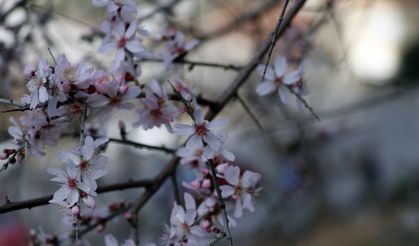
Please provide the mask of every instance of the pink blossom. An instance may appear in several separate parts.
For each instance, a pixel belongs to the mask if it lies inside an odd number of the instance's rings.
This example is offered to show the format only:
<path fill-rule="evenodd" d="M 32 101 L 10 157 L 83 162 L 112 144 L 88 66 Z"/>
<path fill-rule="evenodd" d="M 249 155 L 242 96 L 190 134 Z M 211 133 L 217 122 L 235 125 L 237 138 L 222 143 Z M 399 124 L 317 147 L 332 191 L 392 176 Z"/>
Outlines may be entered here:
<path fill-rule="evenodd" d="M 195 122 L 193 125 L 179 124 L 175 124 L 173 129 L 176 134 L 190 136 L 186 146 L 194 146 L 198 145 L 203 142 L 209 145 L 210 148 L 216 152 L 218 152 L 222 146 L 221 140 L 217 137 L 216 132 L 218 130 L 224 128 L 228 125 L 228 120 L 224 118 L 222 119 L 217 119 L 210 122 L 204 119 L 202 115 L 200 110 L 196 109 L 194 113 L 194 118 Z"/>
<path fill-rule="evenodd" d="M 209 196 L 203 201 L 202 201 L 198 208 L 198 216 L 200 217 L 204 217 L 207 219 L 207 223 L 209 219 L 210 220 L 212 224 L 218 223 L 224 226 L 224 215 L 222 214 L 220 209 L 217 209 L 218 204 L 217 203 L 217 197 L 213 196 Z M 234 227 L 238 224 L 237 223 L 236 220 L 229 215 L 227 215 L 229 222 L 229 226 Z"/>
<path fill-rule="evenodd" d="M 168 233 L 168 245 L 201 245 L 209 242 L 206 237 L 207 236 L 204 230 L 196 223 L 197 215 L 196 204 L 194 199 L 189 193 L 185 193 L 184 196 L 185 204 L 185 208 L 175 203 L 171 213 L 170 222 L 170 227 Z"/>
<path fill-rule="evenodd" d="M 257 186 L 261 178 L 260 174 L 246 170 L 243 175 L 240 175 L 240 168 L 237 166 L 228 166 L 224 171 L 224 177 L 228 184 L 220 187 L 222 194 L 222 198 L 227 198 L 232 197 L 235 201 L 234 217 L 239 218 L 243 215 L 243 209 L 247 209 L 252 212 L 255 210 L 252 202 L 252 198 L 260 191 Z"/>
<path fill-rule="evenodd" d="M 163 124 L 170 129 L 170 122 L 172 122 L 177 113 L 176 108 L 168 103 L 167 95 L 164 89 L 156 80 L 152 80 L 148 85 L 145 90 L 145 98 L 141 100 L 143 107 L 142 109 L 138 109 L 137 112 L 139 115 L 139 119 L 133 123 L 133 127 L 137 127 L 142 126 L 144 130 L 150 129 L 154 127 L 159 127 Z"/>
<path fill-rule="evenodd" d="M 91 95 L 87 98 L 87 104 L 91 107 L 98 108 L 98 115 L 103 117 L 110 112 L 115 109 L 124 109 L 128 110 L 134 108 L 134 105 L 128 101 L 135 98 L 139 95 L 141 91 L 138 86 L 130 85 L 123 84 L 121 80 L 114 78 L 114 79 L 99 83 L 101 85 L 97 87 L 98 93 Z"/>
<path fill-rule="evenodd" d="M 160 40 L 167 41 L 166 46 L 159 52 L 164 61 L 165 67 L 168 68 L 172 65 L 173 61 L 179 58 L 184 56 L 191 50 L 198 45 L 199 41 L 195 39 L 188 42 L 186 41 L 185 34 L 175 29 L 170 29 L 159 38 Z"/>
<path fill-rule="evenodd" d="M 301 70 L 299 69 L 293 71 L 287 72 L 288 65 L 285 57 L 279 56 L 274 62 L 274 67 L 266 67 L 266 65 L 259 65 L 257 68 L 258 73 L 262 76 L 266 68 L 265 80 L 257 86 L 256 91 L 258 95 L 262 96 L 270 94 L 277 93 L 283 103 L 288 103 L 291 93 L 288 87 L 292 87 L 294 83 L 296 83 L 301 80 Z"/>
<path fill-rule="evenodd" d="M 188 141 L 185 147 L 181 147 L 176 153 L 179 157 L 181 157 L 180 163 L 183 165 L 188 165 L 193 168 L 197 168 L 199 169 L 203 167 L 205 167 L 206 162 L 210 159 L 212 159 L 214 155 L 212 150 L 208 147 L 204 147 L 204 146 L 202 142 L 198 142 L 198 144 L 190 146 L 191 145 Z"/>
<path fill-rule="evenodd" d="M 141 39 L 140 39 L 135 35 L 138 28 L 138 22 L 134 21 L 127 24 L 123 22 L 117 23 L 113 31 L 115 38 L 114 39 L 109 36 L 105 38 L 103 43 L 99 50 L 101 52 L 109 52 L 116 49 L 116 56 L 111 66 L 112 67 L 112 71 L 116 71 L 121 65 L 125 58 L 126 50 L 131 51 L 129 52 L 135 53 L 144 52 L 145 48 L 142 43 Z"/>
<path fill-rule="evenodd" d="M 72 65 L 67 59 L 65 55 L 60 55 L 57 59 L 57 64 L 55 68 L 55 81 L 58 81 L 62 83 L 63 91 L 65 94 L 74 93 L 81 89 L 86 89 L 90 86 L 93 81 L 95 74 L 95 70 L 94 68 L 83 63 L 75 64 L 77 65 Z"/>
<path fill-rule="evenodd" d="M 51 174 L 57 176 L 51 179 L 51 180 L 62 184 L 61 188 L 55 192 L 53 198 L 48 202 L 55 203 L 68 207 L 72 206 L 79 200 L 80 196 L 79 192 L 81 191 L 85 193 L 90 195 L 95 196 L 96 194 L 89 185 L 89 184 L 80 180 L 80 176 L 78 174 L 75 170 L 71 168 L 67 168 L 66 172 L 58 168 L 50 167 L 47 171 Z"/>
<path fill-rule="evenodd" d="M 25 73 L 29 76 L 29 80 L 27 84 L 27 88 L 30 93 L 30 108 L 33 109 L 40 103 L 44 103 L 48 101 L 49 97 L 47 89 L 47 82 L 49 81 L 49 77 L 51 73 L 50 67 L 46 59 L 42 59 L 38 62 L 36 70 L 31 70 L 29 67 L 25 68 L 26 72 Z"/>
<path fill-rule="evenodd" d="M 97 185 L 95 180 L 107 174 L 108 171 L 107 166 L 107 159 L 105 156 L 96 154 L 95 151 L 98 147 L 102 145 L 109 140 L 105 138 L 94 140 L 91 136 L 87 136 L 82 147 L 77 149 L 72 152 L 59 152 L 59 158 L 66 163 L 69 164 L 69 168 L 78 174 L 83 181 L 89 184 L 90 187 L 94 190 L 96 190 Z"/>

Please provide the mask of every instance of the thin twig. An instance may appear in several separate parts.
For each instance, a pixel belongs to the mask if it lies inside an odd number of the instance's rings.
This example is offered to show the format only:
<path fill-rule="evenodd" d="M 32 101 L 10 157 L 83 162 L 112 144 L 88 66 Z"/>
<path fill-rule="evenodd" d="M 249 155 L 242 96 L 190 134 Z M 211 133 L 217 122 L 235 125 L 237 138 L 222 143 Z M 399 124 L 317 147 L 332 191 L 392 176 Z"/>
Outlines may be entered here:
<path fill-rule="evenodd" d="M 226 235 L 224 232 L 222 235 L 214 239 L 209 245 L 210 246 L 216 245 L 219 241 L 226 237 Z"/>
<path fill-rule="evenodd" d="M 111 214 L 107 217 L 106 218 L 102 218 L 98 221 L 88 226 L 82 230 L 80 232 L 80 236 L 83 236 L 89 232 L 97 227 L 97 226 L 102 225 L 108 221 L 109 221 L 116 217 L 125 213 L 127 210 L 133 206 L 131 204 L 122 208 Z"/>
<path fill-rule="evenodd" d="M 278 33 L 279 35 L 279 29 L 282 23 L 285 12 L 289 2 L 289 0 L 285 0 L 285 2 L 280 14 L 279 18 L 276 25 L 274 32 L 272 33 L 272 37 L 269 50 L 268 52 L 268 56 L 263 73 L 262 78 L 262 82 L 264 81 L 266 73 L 270 60 L 272 53 L 273 50 L 276 44 Z"/>
<path fill-rule="evenodd" d="M 48 48 L 48 52 L 49 50 L 50 55 L 52 58 L 55 65 L 57 65 L 57 62 L 49 46 Z"/>
<path fill-rule="evenodd" d="M 175 151 L 175 149 L 171 149 L 163 146 L 154 146 L 136 142 L 128 140 L 124 140 L 113 138 L 109 138 L 109 142 L 120 143 L 118 144 L 128 145 L 134 147 L 143 149 L 156 150 L 164 152 L 169 154 L 173 154 Z"/>
<path fill-rule="evenodd" d="M 220 68 L 226 70 L 230 70 L 237 71 L 241 69 L 242 68 L 241 66 L 237 66 L 230 64 L 224 64 L 207 62 L 199 61 L 192 61 L 184 59 L 176 59 L 172 62 L 179 64 L 183 64 L 190 65 L 190 67 L 199 66 L 214 68 Z M 146 58 L 140 61 L 144 62 L 163 62 L 163 59 L 159 58 Z"/>
<path fill-rule="evenodd" d="M 89 27 L 92 29 L 96 29 L 98 28 L 89 23 L 84 21 L 68 15 L 64 13 L 57 11 L 54 9 L 49 9 L 39 5 L 34 4 L 30 4 L 29 7 L 29 8 L 34 10 L 37 9 L 43 10 L 58 16 L 60 16 L 72 21 Z"/>
<path fill-rule="evenodd" d="M 259 120 L 258 120 L 256 115 L 252 112 L 250 108 L 245 102 L 239 95 L 237 92 L 236 97 L 237 99 L 243 108 L 246 112 L 251 118 L 261 132 L 265 132 L 265 131 L 262 125 Z"/>
<path fill-rule="evenodd" d="M 87 118 L 88 110 L 87 105 L 83 105 L 82 108 L 82 113 L 80 119 L 80 146 L 84 146 L 86 137 L 85 132 L 85 126 Z M 74 218 L 75 222 L 73 223 L 74 235 L 74 244 L 76 244 L 77 245 L 79 240 L 80 224 L 79 216 L 78 215 L 74 215 Z M 81 199 L 79 196 L 77 203 L 75 204 L 80 207 L 80 203 Z M 51 52 L 49 48 L 48 50 Z M 82 180 L 81 180 L 82 182 L 84 181 Z"/>
<path fill-rule="evenodd" d="M 0 104 L 8 105 L 12 106 L 16 106 L 20 108 L 23 108 L 27 106 L 23 103 L 10 99 L 0 98 Z"/>
<path fill-rule="evenodd" d="M 202 41 L 210 40 L 214 39 L 214 38 L 222 36 L 228 33 L 246 23 L 252 20 L 254 20 L 263 15 L 266 11 L 270 9 L 278 3 L 278 1 L 276 0 L 273 0 L 266 2 L 259 7 L 243 14 L 236 18 L 232 21 L 224 26 L 214 31 L 206 33 L 207 34 L 197 35 L 197 39 L 201 40 L 200 45 L 204 42 Z"/>
<path fill-rule="evenodd" d="M 175 171 L 171 176 L 171 180 L 173 188 L 173 191 L 176 203 L 179 205 L 183 206 L 183 203 L 181 197 L 179 188 L 177 180 L 176 171 L 175 169 Z"/>
<path fill-rule="evenodd" d="M 320 122 L 321 121 L 319 116 L 316 114 L 314 110 L 302 96 L 290 87 L 287 87 L 292 94 L 297 97 L 297 98 L 304 106 L 313 116 L 316 120 Z"/>
<path fill-rule="evenodd" d="M 212 183 L 217 195 L 217 203 L 218 205 L 221 209 L 223 216 L 223 218 L 225 225 L 227 233 L 227 237 L 230 246 L 233 246 L 233 239 L 231 233 L 229 220 L 227 214 L 225 205 L 224 200 L 222 196 L 221 190 L 218 184 L 217 180 L 216 171 L 214 165 L 210 159 L 207 163 L 207 165 L 210 171 L 212 180 Z"/>
<path fill-rule="evenodd" d="M 172 1 L 164 5 L 161 5 L 156 8 L 151 12 L 150 13 L 143 16 L 137 19 L 141 22 L 145 20 L 150 18 L 156 14 L 160 12 L 164 12 L 164 11 L 168 12 L 169 11 L 173 8 L 179 3 L 182 1 L 180 0 L 172 0 Z"/>

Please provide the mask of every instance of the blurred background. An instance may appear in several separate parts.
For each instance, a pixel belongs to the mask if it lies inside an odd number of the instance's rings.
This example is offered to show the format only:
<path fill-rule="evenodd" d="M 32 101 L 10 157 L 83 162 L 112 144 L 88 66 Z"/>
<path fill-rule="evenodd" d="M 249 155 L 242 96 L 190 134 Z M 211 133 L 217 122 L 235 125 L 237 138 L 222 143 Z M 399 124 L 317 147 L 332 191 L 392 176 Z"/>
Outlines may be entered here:
<path fill-rule="evenodd" d="M 303 63 L 305 80 L 310 90 L 306 100 L 320 118 L 319 123 L 306 108 L 299 109 L 294 100 L 288 105 L 282 105 L 277 98 L 256 96 L 255 89 L 261 78 L 255 72 L 238 92 L 240 99 L 230 102 L 220 115 L 230 118 L 228 148 L 234 152 L 241 167 L 261 173 L 263 190 L 256 202 L 256 212 L 245 214 L 231 234 L 238 245 L 419 245 L 419 13 L 419 2 L 415 0 L 308 0 L 287 31 L 274 48 L 271 62 L 278 55 L 285 55 L 292 67 Z M 97 28 L 105 17 L 104 10 L 93 8 L 88 0 L 61 1 L 57 0 L 22 1 L 0 0 L 0 97 L 18 99 L 25 93 L 24 65 L 34 65 L 39 57 L 51 59 L 48 47 L 54 55 L 64 53 L 73 64 L 84 60 L 100 68 L 108 68 L 112 57 L 95 52 L 102 42 Z M 143 21 L 142 25 L 151 35 L 144 42 L 150 51 L 158 50 L 151 38 L 173 26 L 185 32 L 189 38 L 206 38 L 199 47 L 188 55 L 189 60 L 238 65 L 245 65 L 272 31 L 277 21 L 282 1 L 218 0 L 138 1 L 140 16 L 147 16 L 163 5 L 167 7 Z M 59 187 L 49 181 L 46 167 L 63 165 L 55 155 L 56 150 L 68 150 L 77 144 L 77 139 L 68 138 L 61 141 L 59 147 L 48 149 L 46 158 L 29 158 L 21 164 L 12 166 L 0 174 L 0 204 L 51 194 Z M 71 230 L 71 224 L 63 220 L 63 212 L 55 204 L 0 215 L 0 245 L 26 245 L 25 236 L 31 228 L 60 236 Z M 99 185 L 132 179 L 153 178 L 172 156 L 123 146 L 109 145 L 106 153 L 110 160 L 110 173 L 99 181 Z M 171 183 L 167 182 L 139 214 L 141 242 L 158 242 L 169 217 L 173 201 Z M 194 66 L 180 72 L 205 98 L 217 99 L 238 73 L 234 71 Z M 176 148 L 183 142 L 163 128 L 145 131 L 128 127 L 129 138 L 139 142 Z M 109 222 L 103 232 L 92 232 L 84 238 L 94 245 L 102 245 L 104 233 L 112 232 L 120 241 L 130 236 L 130 224 L 122 217 Z M 108 204 L 116 202 L 132 202 L 141 194 L 142 189 L 108 193 L 98 196 L 96 213 L 106 213 Z M 144 62 L 141 80 L 146 82 L 155 77 L 162 81 L 175 74 L 166 70 L 162 64 Z M 122 112 L 113 115 L 105 124 L 106 136 L 119 137 L 118 120 L 122 118 L 129 127 L 136 118 Z M 0 133 L 1 147 L 11 146 L 7 130 L 10 116 L 19 117 L 19 113 L 0 114 Z M 180 166 L 178 180 L 191 180 L 194 174 Z M 291 0 L 289 8 L 296 2 Z"/>

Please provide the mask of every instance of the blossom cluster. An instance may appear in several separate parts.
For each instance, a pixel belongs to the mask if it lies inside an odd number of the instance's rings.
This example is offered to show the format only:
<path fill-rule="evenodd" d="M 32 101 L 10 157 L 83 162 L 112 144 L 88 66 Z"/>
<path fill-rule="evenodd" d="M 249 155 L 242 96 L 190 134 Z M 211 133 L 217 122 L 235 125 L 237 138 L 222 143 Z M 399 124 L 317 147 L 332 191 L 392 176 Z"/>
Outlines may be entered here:
<path fill-rule="evenodd" d="M 78 201 L 80 197 L 87 207 L 93 208 L 96 206 L 93 197 L 97 196 L 96 195 L 95 191 L 97 187 L 96 180 L 101 177 L 107 174 L 107 157 L 100 154 L 99 147 L 107 142 L 109 139 L 103 138 L 94 140 L 91 136 L 86 136 L 83 146 L 74 148 L 71 152 L 59 152 L 59 159 L 66 164 L 66 172 L 61 169 L 52 167 L 48 168 L 49 173 L 56 176 L 51 180 L 62 184 L 61 188 L 55 192 L 53 199 L 49 202 L 59 204 L 64 206 L 71 207 L 75 205 Z"/>
<path fill-rule="evenodd" d="M 170 68 L 175 61 L 180 60 L 185 57 L 188 53 L 200 43 L 197 39 L 193 39 L 189 41 L 187 41 L 185 34 L 175 28 L 170 28 L 165 32 L 155 37 L 155 41 L 163 43 L 166 45 L 157 53 L 163 60 L 166 68 Z"/>
<path fill-rule="evenodd" d="M 205 120 L 202 114 L 202 110 L 193 98 L 185 98 L 178 92 L 182 98 L 186 108 L 186 112 L 192 119 L 192 124 L 175 123 L 173 127 L 174 134 L 189 136 L 185 146 L 178 149 L 177 154 L 181 159 L 180 163 L 187 166 L 196 171 L 196 179 L 183 185 L 191 192 L 184 194 L 185 206 L 175 203 L 170 218 L 170 223 L 166 228 L 166 232 L 163 238 L 163 242 L 168 245 L 196 245 L 209 244 L 218 237 L 226 236 L 226 230 L 222 228 L 237 225 L 235 220 L 241 217 L 244 209 L 254 212 L 252 200 L 260 191 L 259 184 L 262 175 L 248 170 L 241 174 L 238 166 L 231 163 L 236 157 L 224 146 L 229 135 L 220 131 L 228 125 L 228 119 L 218 119 L 211 121 Z M 227 213 L 233 212 L 233 217 L 229 215 L 224 218 L 223 209 Z M 227 204 L 224 208 L 221 204 L 220 200 Z M 228 225 L 225 224 L 224 219 L 228 221 Z M 217 184 L 223 184 L 220 188 Z"/>
<path fill-rule="evenodd" d="M 141 67 L 135 64 L 134 65 L 133 57 L 142 58 L 150 56 L 143 45 L 142 38 L 148 36 L 148 32 L 139 26 L 137 19 L 137 7 L 136 3 L 130 0 L 126 0 L 122 1 L 118 0 L 92 0 L 93 5 L 97 7 L 105 7 L 107 14 L 107 18 L 100 26 L 100 28 L 105 34 L 102 45 L 99 49 L 99 52 L 114 52 L 115 56 L 110 67 L 112 72 L 118 71 L 125 72 L 127 77 L 133 77 L 134 79 L 141 74 Z"/>
<path fill-rule="evenodd" d="M 44 156 L 46 146 L 56 146 L 65 131 L 69 126 L 77 124 L 80 128 L 80 144 L 68 152 L 58 152 L 58 158 L 64 163 L 64 168 L 50 167 L 47 171 L 54 176 L 51 180 L 58 183 L 60 187 L 49 202 L 61 205 L 77 220 L 83 220 L 88 226 L 105 218 L 99 212 L 95 213 L 97 190 L 97 180 L 108 173 L 108 160 L 103 151 L 108 139 L 103 129 L 90 120 L 97 118 L 102 121 L 117 110 L 135 111 L 139 116 L 131 125 L 147 130 L 157 127 L 165 126 L 170 133 L 187 137 L 186 143 L 177 149 L 176 154 L 180 159 L 180 163 L 195 173 L 194 180 L 182 183 L 188 191 L 184 193 L 184 204 L 175 201 L 163 240 L 164 245 L 199 245 L 211 243 L 214 239 L 226 236 L 229 227 L 236 225 L 244 210 L 254 211 L 254 199 L 260 191 L 259 184 L 262 178 L 259 173 L 241 169 L 235 162 L 235 155 L 226 148 L 228 134 L 222 130 L 226 128 L 229 121 L 225 118 L 220 118 L 209 121 L 204 117 L 204 108 L 198 104 L 195 91 L 177 74 L 169 82 L 174 94 L 170 95 L 164 85 L 153 79 L 148 83 L 140 84 L 141 68 L 139 61 L 144 58 L 152 56 L 143 45 L 143 39 L 149 34 L 138 24 L 136 4 L 130 0 L 91 0 L 94 6 L 106 8 L 107 18 L 99 27 L 105 34 L 99 52 L 113 52 L 114 54 L 109 70 L 97 69 L 83 62 L 75 64 L 70 63 L 64 55 L 59 55 L 53 64 L 44 59 L 40 60 L 35 68 L 27 67 L 24 72 L 28 79 L 27 85 L 28 93 L 20 100 L 26 106 L 19 108 L 26 113 L 17 119 L 11 117 L 9 131 L 17 148 L 9 148 L 0 153 L 0 159 L 13 163 L 22 161 L 28 153 L 33 156 Z M 297 94 L 304 95 L 306 89 L 301 76 L 301 68 L 288 73 L 285 59 L 277 58 L 274 68 L 259 66 L 258 71 L 267 70 L 265 80 L 256 90 L 261 95 L 266 95 L 277 91 L 283 101 L 287 101 L 289 89 L 297 90 Z M 182 59 L 198 44 L 197 40 L 188 41 L 183 33 L 175 29 L 170 29 L 158 37 L 158 41 L 165 44 L 164 48 L 158 52 L 168 70 L 173 63 Z M 118 245 L 116 239 L 109 234 L 105 239 L 106 245 Z M 178 123 L 185 114 L 191 118 L 191 124 Z M 125 123 L 120 122 L 122 140 L 126 137 Z M 123 245 L 135 245 L 129 239 Z M 45 237 L 41 237 L 36 240 L 44 241 Z"/>

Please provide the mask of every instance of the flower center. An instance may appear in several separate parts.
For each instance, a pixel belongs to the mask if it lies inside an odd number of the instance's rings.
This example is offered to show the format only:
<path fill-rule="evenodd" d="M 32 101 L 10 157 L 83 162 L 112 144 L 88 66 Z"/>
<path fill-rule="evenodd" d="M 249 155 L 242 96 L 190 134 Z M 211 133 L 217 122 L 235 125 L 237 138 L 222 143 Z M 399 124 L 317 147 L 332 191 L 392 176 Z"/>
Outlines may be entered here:
<path fill-rule="evenodd" d="M 279 86 L 283 84 L 283 78 L 281 77 L 277 77 L 274 82 L 277 86 Z"/>
<path fill-rule="evenodd" d="M 151 109 L 150 114 L 154 117 L 158 117 L 162 114 L 160 108 L 152 110 Z"/>
<path fill-rule="evenodd" d="M 127 42 L 127 39 L 125 37 L 121 37 L 123 38 L 119 39 L 118 44 L 118 48 L 124 48 Z"/>
<path fill-rule="evenodd" d="M 77 180 L 75 179 L 69 178 L 67 181 L 67 183 L 68 187 L 72 189 L 76 189 L 77 185 Z"/>
<path fill-rule="evenodd" d="M 186 49 L 185 49 L 182 47 L 176 47 L 175 52 L 180 55 L 181 55 L 185 53 L 186 53 Z"/>
<path fill-rule="evenodd" d="M 79 165 L 80 170 L 83 171 L 87 170 L 90 166 L 89 162 L 87 161 L 82 161 Z"/>
<path fill-rule="evenodd" d="M 199 156 L 203 155 L 203 151 L 204 153 L 203 149 L 198 149 L 194 151 L 194 156 L 200 157 Z"/>
<path fill-rule="evenodd" d="M 112 97 L 111 99 L 110 97 L 109 105 L 116 105 L 120 103 L 121 101 L 119 97 Z"/>
<path fill-rule="evenodd" d="M 205 124 L 200 124 L 195 126 L 195 130 L 196 134 L 200 136 L 204 136 L 207 135 L 208 131 L 208 130 Z"/>

